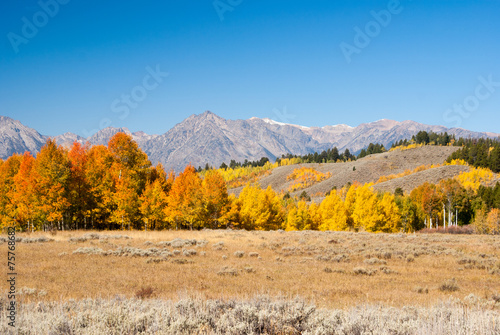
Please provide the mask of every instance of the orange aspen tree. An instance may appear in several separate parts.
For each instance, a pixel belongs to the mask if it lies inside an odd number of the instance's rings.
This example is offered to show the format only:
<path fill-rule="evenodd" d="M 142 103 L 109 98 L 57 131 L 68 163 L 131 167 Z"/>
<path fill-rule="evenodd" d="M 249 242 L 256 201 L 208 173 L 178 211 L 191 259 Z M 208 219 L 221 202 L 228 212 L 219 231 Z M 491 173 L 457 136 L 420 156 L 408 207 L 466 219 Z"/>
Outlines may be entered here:
<path fill-rule="evenodd" d="M 188 165 L 185 169 L 174 181 L 167 199 L 168 205 L 165 210 L 166 217 L 175 224 L 176 230 L 179 223 L 187 222 L 190 228 L 196 227 L 200 227 L 204 224 L 201 221 L 204 212 L 203 203 L 202 181 L 196 172 L 193 166 Z"/>
<path fill-rule="evenodd" d="M 113 196 L 115 189 L 115 185 L 111 171 L 111 167 L 113 163 L 113 159 L 107 147 L 100 145 L 90 147 L 87 155 L 85 171 L 86 178 L 89 188 L 89 209 L 90 221 L 88 222 L 84 219 L 84 229 L 86 229 L 87 225 L 93 228 L 110 228 L 105 225 L 115 207 Z"/>
<path fill-rule="evenodd" d="M 146 184 L 151 165 L 147 155 L 139 148 L 137 144 L 130 135 L 121 132 L 116 134 L 109 140 L 108 149 L 115 161 L 119 163 L 126 170 L 135 189 L 138 194 L 141 194 Z"/>
<path fill-rule="evenodd" d="M 50 223 L 50 227 L 52 230 L 55 222 L 61 229 L 63 226 L 64 214 L 70 205 L 67 196 L 67 188 L 70 176 L 70 166 L 67 154 L 62 147 L 58 146 L 54 139 L 48 139 L 46 143 L 41 149 L 35 160 L 34 168 L 35 188 L 35 202 L 42 221 Z"/>
<path fill-rule="evenodd" d="M 26 223 L 26 229 L 29 230 L 34 231 L 35 208 L 34 204 L 35 200 L 34 195 L 34 188 L 33 167 L 35 159 L 30 152 L 25 152 L 22 159 L 18 173 L 15 175 L 14 180 L 16 187 L 13 197 L 18 209 L 18 218 L 22 221 Z"/>
<path fill-rule="evenodd" d="M 70 167 L 71 173 L 68 188 L 68 199 L 71 205 L 70 210 L 72 220 L 75 224 L 74 228 L 77 229 L 84 226 L 84 223 L 90 215 L 90 210 L 89 205 L 91 202 L 90 185 L 87 179 L 87 172 L 86 174 L 88 156 L 89 144 L 82 146 L 79 142 L 74 142 L 68 153 L 68 157 L 70 162 Z"/>
<path fill-rule="evenodd" d="M 15 185 L 14 178 L 20 168 L 22 157 L 17 154 L 12 154 L 0 167 L 0 216 L 2 227 L 8 226 L 16 224 L 17 208 L 16 203 L 13 196 L 15 192 Z"/>

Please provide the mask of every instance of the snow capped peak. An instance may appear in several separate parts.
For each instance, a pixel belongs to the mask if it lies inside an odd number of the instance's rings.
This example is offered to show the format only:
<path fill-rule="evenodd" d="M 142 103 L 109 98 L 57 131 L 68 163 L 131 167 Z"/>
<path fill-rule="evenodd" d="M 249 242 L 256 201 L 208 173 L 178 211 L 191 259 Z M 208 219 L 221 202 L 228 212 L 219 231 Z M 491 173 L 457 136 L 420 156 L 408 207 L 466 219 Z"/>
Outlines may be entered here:
<path fill-rule="evenodd" d="M 288 125 L 288 124 L 281 122 L 275 121 L 271 119 L 267 118 L 263 118 L 262 121 L 267 122 L 265 123 L 271 124 L 283 126 Z"/>
<path fill-rule="evenodd" d="M 302 129 L 309 129 L 310 127 L 303 126 L 299 125 L 285 123 L 273 120 L 268 118 L 263 118 L 253 117 L 248 120 L 260 120 L 272 125 L 286 126 L 290 126 L 295 127 Z"/>
<path fill-rule="evenodd" d="M 341 128 L 350 129 L 354 129 L 354 127 L 344 124 L 339 124 L 331 126 L 334 127 Z"/>

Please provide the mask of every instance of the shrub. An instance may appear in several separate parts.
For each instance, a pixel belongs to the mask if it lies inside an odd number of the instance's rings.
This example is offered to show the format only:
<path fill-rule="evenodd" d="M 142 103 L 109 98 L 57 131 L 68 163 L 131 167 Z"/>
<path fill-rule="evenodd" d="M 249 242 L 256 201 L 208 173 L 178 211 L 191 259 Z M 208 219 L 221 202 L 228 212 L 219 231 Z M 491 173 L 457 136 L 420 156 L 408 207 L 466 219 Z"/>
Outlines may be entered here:
<path fill-rule="evenodd" d="M 74 251 L 73 250 L 73 254 L 83 254 L 98 255 L 103 253 L 104 251 L 103 249 L 94 247 L 81 247 Z"/>
<path fill-rule="evenodd" d="M 126 235 L 109 235 L 93 233 L 88 233 L 78 237 L 72 237 L 67 240 L 70 242 L 85 242 L 91 240 L 98 240 L 117 239 L 130 239 L 132 238 Z"/>
<path fill-rule="evenodd" d="M 253 269 L 254 268 L 250 266 L 246 266 L 245 268 L 244 266 L 244 271 L 248 273 L 253 273 L 257 272 Z"/>
<path fill-rule="evenodd" d="M 217 272 L 218 275 L 223 276 L 237 276 L 238 274 L 238 273 L 237 269 L 231 268 L 232 267 L 227 267 L 225 266 Z"/>
<path fill-rule="evenodd" d="M 444 230 L 442 227 L 429 229 L 431 228 L 425 228 L 421 230 L 418 231 L 418 233 L 429 234 L 437 233 L 442 234 L 474 234 L 475 232 L 473 225 L 466 225 L 464 226 L 456 226 L 446 227 Z"/>
<path fill-rule="evenodd" d="M 154 292 L 154 290 L 152 287 L 148 286 L 149 287 L 143 287 L 137 291 L 136 290 L 135 296 L 139 299 L 146 299 L 151 298 Z"/>
<path fill-rule="evenodd" d="M 193 249 L 189 249 L 187 250 L 183 250 L 183 255 L 189 257 L 189 256 L 193 256 L 197 254 L 197 251 Z"/>
<path fill-rule="evenodd" d="M 221 241 L 216 243 L 212 246 L 214 250 L 223 250 L 224 248 L 224 242 Z"/>
<path fill-rule="evenodd" d="M 236 251 L 235 253 L 234 251 L 234 256 L 238 258 L 242 258 L 245 254 L 245 252 L 243 251 Z"/>
<path fill-rule="evenodd" d="M 177 264 L 181 264 L 181 265 L 183 264 L 192 263 L 192 261 L 188 261 L 187 259 L 180 258 L 178 259 L 173 259 L 172 262 Z"/>
<path fill-rule="evenodd" d="M 42 243 L 54 241 L 54 239 L 48 238 L 45 236 L 41 236 L 37 238 L 32 238 L 16 236 L 16 242 L 27 243 Z M 7 239 L 2 237 L 1 239 L 3 242 L 7 242 Z"/>
<path fill-rule="evenodd" d="M 415 288 L 414 291 L 420 294 L 428 294 L 429 291 L 427 287 L 421 287 L 419 286 Z"/>
<path fill-rule="evenodd" d="M 358 267 L 353 269 L 353 273 L 357 275 L 366 275 L 371 276 L 376 274 L 377 272 L 377 270 L 372 270 L 360 267 Z"/>
<path fill-rule="evenodd" d="M 452 292 L 460 290 L 454 278 L 444 282 L 439 286 L 439 290 L 445 292 Z"/>
<path fill-rule="evenodd" d="M 383 260 L 376 258 L 372 258 L 364 260 L 364 263 L 371 265 L 380 264 L 384 264 L 388 263 L 384 260 Z"/>
<path fill-rule="evenodd" d="M 380 271 L 385 274 L 398 274 L 398 272 L 389 268 L 385 266 L 383 266 L 379 268 Z"/>
<path fill-rule="evenodd" d="M 392 307 L 362 305 L 350 308 L 332 310 L 318 309 L 313 305 L 301 299 L 274 299 L 267 296 L 257 296 L 246 300 L 206 300 L 191 298 L 186 298 L 175 301 L 154 299 L 87 299 L 79 301 L 40 303 L 26 303 L 19 311 L 19 318 L 16 324 L 16 331 L 23 334 L 177 334 L 181 335 L 194 334 L 267 334 L 271 335 L 286 334 L 499 334 L 500 316 L 496 310 L 467 306 L 459 302 L 450 301 L 429 307 L 396 308 Z M 8 325 L 7 313 L 0 313 L 0 334 L 13 334 Z"/>

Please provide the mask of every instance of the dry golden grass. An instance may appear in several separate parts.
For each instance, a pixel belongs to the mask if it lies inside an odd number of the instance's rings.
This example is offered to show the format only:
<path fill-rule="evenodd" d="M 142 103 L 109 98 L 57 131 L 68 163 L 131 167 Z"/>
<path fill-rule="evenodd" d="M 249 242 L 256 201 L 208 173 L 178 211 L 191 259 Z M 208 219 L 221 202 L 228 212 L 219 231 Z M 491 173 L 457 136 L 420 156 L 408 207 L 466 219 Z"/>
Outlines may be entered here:
<path fill-rule="evenodd" d="M 141 290 L 152 291 L 148 296 L 175 299 L 185 293 L 194 294 L 208 299 L 227 298 L 251 298 L 257 294 L 280 295 L 291 297 L 299 295 L 321 307 L 344 308 L 367 303 L 380 303 L 398 307 L 411 305 L 429 306 L 453 296 L 462 299 L 470 294 L 489 299 L 500 292 L 500 271 L 494 271 L 500 264 L 500 237 L 472 235 L 400 235 L 336 232 L 255 232 L 216 230 L 199 231 L 177 231 L 143 232 L 135 231 L 97 232 L 101 235 L 129 235 L 132 239 L 89 240 L 84 242 L 68 242 L 71 237 L 80 237 L 89 232 L 60 232 L 53 236 L 46 233 L 35 233 L 28 237 L 48 236 L 55 241 L 40 243 L 16 243 L 17 288 L 24 287 L 47 291 L 47 295 L 23 294 L 23 301 L 57 300 L 121 296 L 134 297 L 141 294 Z M 163 241 L 170 241 L 176 238 L 206 240 L 208 244 L 185 246 L 185 250 L 196 250 L 196 255 L 186 256 L 182 253 L 170 256 L 139 257 L 108 255 L 72 254 L 80 247 L 96 247 L 106 251 L 128 246 L 141 249 L 156 248 L 172 252 L 176 248 L 156 244 Z M 454 277 L 459 290 L 452 292 L 440 290 L 440 285 Z M 7 246 L 4 242 L 0 247 L 1 253 L 7 257 Z M 7 291 L 6 281 L 0 283 L 1 292 Z M 369 272 L 374 274 L 355 274 L 354 269 Z M 244 251 L 242 258 L 235 255 L 236 251 Z M 179 259 L 188 260 L 184 265 Z M 220 241 L 224 245 L 216 247 Z M 22 237 L 29 236 L 17 233 Z"/>

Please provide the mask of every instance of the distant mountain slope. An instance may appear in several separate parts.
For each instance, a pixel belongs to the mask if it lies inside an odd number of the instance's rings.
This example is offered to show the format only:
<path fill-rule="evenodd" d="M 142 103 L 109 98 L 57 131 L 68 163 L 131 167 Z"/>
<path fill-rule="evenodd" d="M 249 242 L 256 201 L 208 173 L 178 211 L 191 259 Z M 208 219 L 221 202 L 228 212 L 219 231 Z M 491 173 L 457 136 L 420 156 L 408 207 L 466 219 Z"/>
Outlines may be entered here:
<path fill-rule="evenodd" d="M 36 154 L 45 142 L 47 138 L 33 129 L 25 126 L 20 122 L 5 116 L 0 116 L 0 158 L 6 158 L 10 156 L 14 153 L 18 153 L 22 154 L 26 151 Z"/>
<path fill-rule="evenodd" d="M 227 120 L 209 112 L 197 116 L 193 115 L 177 125 L 166 133 L 153 139 L 146 144 L 145 149 L 153 162 L 159 161 L 168 167 L 172 167 L 177 170 L 181 169 L 190 163 L 197 167 L 207 163 L 218 166 L 223 162 L 229 163 L 233 159 L 237 161 L 254 160 L 266 156 L 272 159 L 289 152 L 303 154 L 326 149 L 329 145 L 319 143 L 296 127 L 290 126 L 271 125 L 260 119 L 242 120 Z"/>
<path fill-rule="evenodd" d="M 79 142 L 77 143 L 84 144 L 86 141 L 86 139 L 80 136 L 70 132 L 68 132 L 61 135 L 55 136 L 54 138 L 57 144 L 66 147 L 71 147 L 71 145 L 75 142 Z"/>
<path fill-rule="evenodd" d="M 153 164 L 160 162 L 168 169 L 181 170 L 190 163 L 197 167 L 208 163 L 213 166 L 218 166 L 223 162 L 251 160 L 257 160 L 264 156 L 273 160 L 283 154 L 290 153 L 300 155 L 321 151 L 336 146 L 343 152 L 347 147 L 353 154 L 372 143 L 380 143 L 387 147 L 397 140 L 408 138 L 422 130 L 455 134 L 459 137 L 497 137 L 499 134 L 469 131 L 465 129 L 426 125 L 411 121 L 403 121 L 381 120 L 352 127 L 345 125 L 329 125 L 322 127 L 307 127 L 282 123 L 267 119 L 262 119 L 254 117 L 247 120 L 227 120 L 209 112 L 198 115 L 192 115 L 162 135 L 149 135 L 143 132 L 132 133 L 126 128 L 105 128 L 86 139 L 71 133 L 67 133 L 54 137 L 58 144 L 68 146 L 74 141 L 82 143 L 88 142 L 93 145 L 101 144 L 106 145 L 111 137 L 118 132 L 130 133 L 138 144 L 149 156 Z M 40 150 L 47 137 L 11 118 L 0 117 L 0 158 L 6 158 L 15 152 L 21 153 L 27 150 L 35 153 Z"/>
<path fill-rule="evenodd" d="M 387 147 L 396 141 L 403 139 L 409 139 L 420 131 L 434 132 L 437 133 L 445 132 L 456 135 L 458 137 L 471 138 L 486 137 L 498 137 L 498 134 L 483 132 L 476 132 L 458 128 L 447 128 L 443 126 L 437 126 L 427 125 L 408 120 L 401 122 L 384 119 L 374 122 L 361 124 L 356 127 L 350 127 L 345 125 L 327 126 L 320 128 L 314 127 L 303 129 L 304 132 L 320 143 L 329 143 L 338 147 L 341 151 L 347 148 L 352 152 L 358 152 L 370 143 L 380 143 Z"/>

